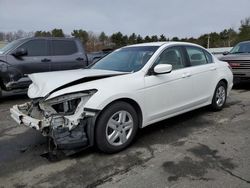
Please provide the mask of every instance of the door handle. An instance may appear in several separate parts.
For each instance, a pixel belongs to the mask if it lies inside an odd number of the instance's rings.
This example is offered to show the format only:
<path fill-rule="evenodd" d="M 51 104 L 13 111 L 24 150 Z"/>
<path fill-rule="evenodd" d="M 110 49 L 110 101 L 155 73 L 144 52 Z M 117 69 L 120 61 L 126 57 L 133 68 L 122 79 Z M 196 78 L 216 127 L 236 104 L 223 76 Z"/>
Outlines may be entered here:
<path fill-rule="evenodd" d="M 209 70 L 212 70 L 210 71 L 215 70 L 216 70 L 216 67 L 210 67 Z"/>
<path fill-rule="evenodd" d="M 191 77 L 191 74 L 189 73 L 183 73 L 182 76 L 182 78 Z"/>
<path fill-rule="evenodd" d="M 83 58 L 79 57 L 75 59 L 78 61 L 83 61 L 85 59 Z"/>
<path fill-rule="evenodd" d="M 40 61 L 42 62 L 50 62 L 52 60 L 45 58 Z"/>

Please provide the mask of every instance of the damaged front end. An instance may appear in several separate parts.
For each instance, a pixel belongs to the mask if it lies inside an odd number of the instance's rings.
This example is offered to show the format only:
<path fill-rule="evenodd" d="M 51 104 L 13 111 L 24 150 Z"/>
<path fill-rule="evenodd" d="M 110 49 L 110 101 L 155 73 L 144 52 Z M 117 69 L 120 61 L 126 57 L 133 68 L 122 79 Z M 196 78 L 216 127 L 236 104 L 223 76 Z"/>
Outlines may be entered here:
<path fill-rule="evenodd" d="M 46 97 L 44 98 L 35 99 L 31 102 L 26 103 L 21 105 L 17 105 L 13 106 L 10 110 L 11 116 L 17 123 L 21 125 L 25 125 L 40 131 L 44 136 L 48 136 L 50 143 L 49 149 L 53 143 L 53 149 L 59 149 L 69 153 L 80 150 L 93 145 L 94 129 L 95 120 L 99 110 L 88 109 L 84 108 L 85 104 L 90 98 L 97 90 L 89 90 L 87 91 L 79 92 L 75 93 L 67 94 L 54 98 L 46 100 Z"/>

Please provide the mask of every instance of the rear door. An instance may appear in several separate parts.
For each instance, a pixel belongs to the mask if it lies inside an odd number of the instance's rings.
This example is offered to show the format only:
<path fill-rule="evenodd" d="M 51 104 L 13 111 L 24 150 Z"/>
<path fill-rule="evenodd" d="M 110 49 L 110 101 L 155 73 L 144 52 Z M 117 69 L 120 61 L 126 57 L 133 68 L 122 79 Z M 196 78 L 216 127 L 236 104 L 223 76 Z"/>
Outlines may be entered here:
<path fill-rule="evenodd" d="M 54 40 L 50 40 L 51 52 L 51 65 L 52 71 L 67 70 L 83 68 L 85 67 L 86 59 L 83 55 L 82 52 L 79 52 L 78 49 L 77 43 L 73 40 L 56 40 L 52 39 Z"/>
<path fill-rule="evenodd" d="M 217 71 L 216 66 L 211 55 L 206 51 L 203 49 L 199 47 L 191 46 L 185 46 L 186 51 L 189 62 L 190 67 L 188 69 L 187 67 L 187 72 L 190 76 L 190 80 L 191 80 L 193 84 L 192 89 L 192 100 L 195 106 L 198 105 L 205 103 L 210 99 L 213 94 L 216 85 L 217 75 Z"/>

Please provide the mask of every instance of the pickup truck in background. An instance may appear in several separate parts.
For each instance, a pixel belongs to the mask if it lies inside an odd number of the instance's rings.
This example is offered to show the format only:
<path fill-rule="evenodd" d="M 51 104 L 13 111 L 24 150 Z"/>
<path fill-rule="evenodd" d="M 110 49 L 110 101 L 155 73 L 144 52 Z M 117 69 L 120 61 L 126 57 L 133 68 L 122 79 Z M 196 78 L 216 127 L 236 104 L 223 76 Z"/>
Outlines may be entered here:
<path fill-rule="evenodd" d="M 243 41 L 245 42 L 241 42 L 234 46 L 232 50 L 229 52 L 224 52 L 224 56 L 220 57 L 219 59 L 222 61 L 226 61 L 231 66 L 234 78 L 234 83 L 236 84 L 240 82 L 250 80 L 250 41 Z"/>
<path fill-rule="evenodd" d="M 5 93 L 27 89 L 31 82 L 27 75 L 32 73 L 45 72 L 64 70 L 70 70 L 75 69 L 84 68 L 89 65 L 94 61 L 96 61 L 106 55 L 104 53 L 97 56 L 93 54 L 88 55 L 84 49 L 81 42 L 75 38 L 64 38 L 42 37 L 33 37 L 31 38 L 27 38 L 16 40 L 8 44 L 0 49 L 0 98 L 4 92 Z"/>

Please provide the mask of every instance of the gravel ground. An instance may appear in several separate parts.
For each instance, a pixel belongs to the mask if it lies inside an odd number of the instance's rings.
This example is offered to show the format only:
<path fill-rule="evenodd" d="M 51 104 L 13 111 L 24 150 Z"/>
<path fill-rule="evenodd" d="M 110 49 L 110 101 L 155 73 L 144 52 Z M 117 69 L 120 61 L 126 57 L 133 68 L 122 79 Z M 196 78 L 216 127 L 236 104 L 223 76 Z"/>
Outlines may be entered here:
<path fill-rule="evenodd" d="M 184 114 L 179 116 L 147 127 L 139 132 L 138 136 L 133 145 L 121 153 L 110 155 L 102 154 L 93 148 L 55 162 L 50 162 L 45 158 L 40 156 L 46 149 L 44 137 L 34 130 L 21 126 L 17 126 L 15 122 L 10 118 L 9 109 L 12 105 L 24 103 L 29 100 L 24 96 L 14 96 L 3 99 L 0 103 L 0 187 L 110 187 L 219 187 L 250 187 L 250 84 L 248 83 L 239 86 L 232 91 L 225 108 L 219 112 L 211 112 L 207 107 Z"/>

